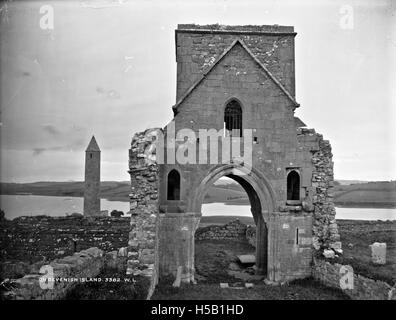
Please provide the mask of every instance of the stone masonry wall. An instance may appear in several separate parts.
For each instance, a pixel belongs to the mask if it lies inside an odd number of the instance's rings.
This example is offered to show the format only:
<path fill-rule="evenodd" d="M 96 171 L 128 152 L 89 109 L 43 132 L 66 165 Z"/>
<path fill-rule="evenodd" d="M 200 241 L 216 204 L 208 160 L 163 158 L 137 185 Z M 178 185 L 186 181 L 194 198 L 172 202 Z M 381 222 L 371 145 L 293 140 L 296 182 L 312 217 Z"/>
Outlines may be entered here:
<path fill-rule="evenodd" d="M 303 179 L 302 184 L 306 189 L 306 196 L 302 203 L 303 209 L 308 212 L 313 212 L 313 227 L 312 225 L 313 237 L 312 241 L 313 247 L 317 250 L 331 248 L 339 252 L 341 249 L 341 244 L 335 217 L 336 212 L 335 210 L 332 190 L 334 186 L 334 179 L 332 155 L 332 151 L 331 146 L 328 140 L 324 140 L 321 134 L 316 133 L 314 129 L 299 128 L 297 132 L 298 141 L 301 149 L 311 152 L 311 166 L 307 170 L 312 171 L 309 175 L 311 178 L 309 182 L 304 179 L 307 175 Z"/>
<path fill-rule="evenodd" d="M 212 225 L 204 227 L 198 228 L 195 234 L 195 240 L 218 240 L 241 239 L 245 239 L 246 235 L 247 225 L 243 224 L 237 219 L 224 225 Z"/>
<path fill-rule="evenodd" d="M 176 33 L 177 84 L 177 101 L 187 90 L 213 63 L 232 43 L 236 37 L 242 39 L 253 53 L 288 90 L 294 97 L 295 86 L 294 81 L 294 28 L 287 26 L 253 26 L 191 25 L 179 24 Z M 205 30 L 216 30 L 216 32 L 205 32 Z M 265 37 L 260 32 L 268 33 Z"/>
<path fill-rule="evenodd" d="M 127 273 L 136 276 L 142 275 L 151 279 L 148 295 L 152 292 L 156 283 L 156 260 L 155 249 L 157 245 L 156 233 L 157 227 L 158 205 L 158 166 L 156 162 L 156 143 L 158 135 L 162 133 L 160 128 L 151 129 L 135 134 L 132 139 L 131 148 L 129 151 L 129 171 L 131 178 L 130 211 L 131 215 L 131 222 L 128 246 L 128 256 Z"/>
<path fill-rule="evenodd" d="M 249 244 L 255 247 L 256 247 L 256 226 L 248 225 L 246 229 L 246 239 L 248 240 Z"/>
<path fill-rule="evenodd" d="M 337 224 L 335 218 L 336 213 L 334 203 L 332 190 L 334 186 L 334 179 L 332 155 L 332 151 L 331 146 L 328 140 L 324 140 L 322 135 L 317 134 L 319 142 L 319 150 L 313 154 L 312 161 L 314 165 L 314 169 L 312 177 L 312 187 L 316 189 L 316 194 L 313 198 L 314 210 L 313 234 L 314 234 L 313 244 L 316 250 L 318 249 L 318 245 L 323 248 L 331 248 L 337 251 L 341 250 L 341 244 Z"/>
<path fill-rule="evenodd" d="M 92 247 L 97 247 L 102 250 L 107 251 L 117 250 L 122 247 L 126 247 L 128 242 L 129 222 L 129 218 L 101 217 L 93 217 L 73 216 L 63 217 L 34 216 L 30 217 L 21 217 L 10 220 L 1 220 L 0 225 L 0 240 L 1 258 L 2 262 L 7 260 L 22 261 L 32 263 L 39 261 L 48 260 L 72 254 L 77 251 L 83 250 Z"/>
<path fill-rule="evenodd" d="M 312 272 L 313 277 L 328 286 L 343 289 L 344 292 L 353 299 L 364 300 L 396 300 L 396 288 L 382 281 L 376 281 L 353 273 L 353 270 L 351 266 L 346 266 L 336 263 L 333 264 L 323 260 L 316 259 Z M 346 289 L 340 284 L 345 282 L 346 276 L 345 269 L 349 269 L 348 273 L 352 274 L 353 283 L 346 283 L 346 285 L 352 286 L 352 289 Z M 345 270 L 341 270 L 342 267 Z"/>

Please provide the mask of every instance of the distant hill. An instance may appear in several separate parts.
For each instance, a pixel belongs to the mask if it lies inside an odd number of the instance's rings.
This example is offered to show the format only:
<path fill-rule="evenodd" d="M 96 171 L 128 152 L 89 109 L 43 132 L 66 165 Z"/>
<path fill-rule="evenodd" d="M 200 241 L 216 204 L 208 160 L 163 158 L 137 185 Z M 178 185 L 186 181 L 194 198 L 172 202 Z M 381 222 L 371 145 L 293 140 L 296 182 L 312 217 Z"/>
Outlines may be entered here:
<path fill-rule="evenodd" d="M 46 182 L 24 183 L 0 183 L 0 194 L 7 194 L 11 195 L 20 194 L 31 194 L 36 195 L 57 196 L 82 197 L 84 192 L 84 182 Z M 101 181 L 101 198 L 117 201 L 129 201 L 130 186 L 129 182 Z"/>
<path fill-rule="evenodd" d="M 341 185 L 347 185 L 356 184 L 367 183 L 370 181 L 356 180 L 337 180 L 335 181 Z"/>
<path fill-rule="evenodd" d="M 373 182 L 359 183 L 347 185 L 339 185 L 334 187 L 334 198 L 336 206 L 359 207 L 396 207 L 396 181 L 380 181 L 378 182 Z"/>
<path fill-rule="evenodd" d="M 249 200 L 246 193 L 242 187 L 239 184 L 236 183 L 232 184 L 226 184 L 224 185 L 220 184 L 211 186 L 208 190 L 204 198 L 204 203 L 209 203 L 220 202 L 224 203 L 241 205 L 242 204 L 249 204 Z"/>
<path fill-rule="evenodd" d="M 354 207 L 373 207 L 396 208 L 396 181 L 384 182 L 386 181 L 378 182 L 364 182 L 345 184 L 339 184 L 334 187 L 334 201 L 337 206 Z M 0 183 L 0 194 L 7 194 L 11 195 L 20 194 L 27 194 L 53 196 L 82 197 L 84 183 L 80 181 L 74 181 L 72 182 L 48 182 L 22 183 Z M 248 196 L 239 184 L 219 180 L 216 184 L 210 187 L 204 199 L 204 203 L 210 203 L 219 202 L 236 205 L 249 204 Z M 119 182 L 113 181 L 103 181 L 101 184 L 101 198 L 116 201 L 129 201 L 130 185 L 128 181 Z"/>
<path fill-rule="evenodd" d="M 200 227 L 202 227 L 210 225 L 223 225 L 231 221 L 238 219 L 241 223 L 249 225 L 255 225 L 253 218 L 254 217 L 248 216 L 202 216 L 201 220 L 200 221 Z"/>
<path fill-rule="evenodd" d="M 52 196 L 79 197 L 83 197 L 84 189 L 84 182 L 80 181 L 74 181 L 72 182 L 45 182 L 23 183 L 0 183 L 0 194 L 9 195 L 26 194 Z M 242 204 L 249 203 L 245 191 L 237 184 L 220 184 L 220 185 L 210 187 L 203 203 L 222 202 L 239 201 L 241 202 L 236 204 Z M 102 181 L 100 197 L 106 199 L 114 201 L 129 201 L 130 183 L 128 182 Z"/>

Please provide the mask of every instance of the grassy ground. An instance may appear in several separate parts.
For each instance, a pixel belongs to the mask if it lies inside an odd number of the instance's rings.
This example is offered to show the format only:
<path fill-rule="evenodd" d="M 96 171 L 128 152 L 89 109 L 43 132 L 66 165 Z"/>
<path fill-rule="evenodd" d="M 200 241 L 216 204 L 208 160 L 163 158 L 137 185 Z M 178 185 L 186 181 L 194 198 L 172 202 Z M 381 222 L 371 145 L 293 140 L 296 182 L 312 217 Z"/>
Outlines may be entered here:
<path fill-rule="evenodd" d="M 345 220 L 337 220 L 343 248 L 343 255 L 335 261 L 344 264 L 350 264 L 353 268 L 355 272 L 372 279 L 385 281 L 391 285 L 396 284 L 396 221 L 367 221 Z M 374 265 L 371 261 L 371 250 L 368 246 L 375 242 L 385 242 L 387 245 L 387 262 L 384 266 Z"/>
<path fill-rule="evenodd" d="M 342 293 L 342 291 L 326 287 L 311 279 L 305 279 L 292 282 L 287 285 L 279 286 L 271 286 L 263 284 L 257 285 L 252 288 L 237 289 L 227 288 L 220 288 L 218 284 L 208 284 L 184 285 L 179 288 L 173 288 L 171 285 L 159 286 L 152 297 L 152 300 L 233 300 L 231 299 L 240 300 L 350 300 L 347 296 Z"/>
<path fill-rule="evenodd" d="M 68 293 L 64 300 L 128 300 L 145 299 L 146 287 L 149 285 L 148 280 L 143 278 L 135 278 L 136 282 L 133 281 L 132 277 L 125 274 L 125 270 L 121 271 L 117 269 L 107 268 L 102 271 L 96 278 L 101 279 L 101 282 L 93 282 L 79 283 L 70 291 Z M 106 279 L 114 279 L 110 282 L 106 282 Z"/>
<path fill-rule="evenodd" d="M 384 281 L 393 286 L 396 282 L 396 221 L 374 221 L 352 220 L 337 220 L 344 253 L 341 257 L 336 259 L 335 262 L 352 265 L 355 272 L 370 278 Z M 371 261 L 371 250 L 368 246 L 375 242 L 383 242 L 387 243 L 387 262 L 384 266 L 374 265 Z M 250 217 L 222 216 L 211 216 L 209 217 L 202 217 L 200 226 L 206 226 L 212 224 L 224 224 L 237 218 L 239 218 L 242 223 L 254 225 L 254 220 Z M 198 246 L 196 250 L 200 250 Z"/>
<path fill-rule="evenodd" d="M 329 300 L 348 299 L 348 297 L 342 293 L 342 291 L 326 287 L 311 279 L 297 280 L 285 285 L 267 285 L 261 280 L 249 280 L 249 282 L 254 283 L 254 288 L 244 288 L 244 282 L 228 274 L 228 267 L 230 263 L 235 261 L 235 256 L 239 254 L 254 253 L 254 248 L 245 241 L 225 241 L 221 240 L 213 241 L 206 240 L 202 241 L 197 241 L 195 249 L 196 253 L 195 259 L 197 279 L 198 283 L 194 285 L 183 285 L 179 288 L 172 287 L 171 283 L 166 281 L 159 284 L 151 299 L 156 300 L 188 300 L 199 299 L 212 300 L 216 299 L 225 300 L 233 299 L 248 300 L 254 299 L 261 300 Z M 226 282 L 235 288 L 220 288 L 220 282 Z"/>
<path fill-rule="evenodd" d="M 196 241 L 195 246 L 195 267 L 198 280 L 199 279 L 204 283 L 214 283 L 218 284 L 221 282 L 233 282 L 238 281 L 227 273 L 228 267 L 231 262 L 236 262 L 236 256 L 242 254 L 255 254 L 255 248 L 250 245 L 246 240 L 242 241 L 243 240 L 203 240 L 201 241 Z"/>
<path fill-rule="evenodd" d="M 235 261 L 235 256 L 241 254 L 254 253 L 254 248 L 244 241 L 205 240 L 196 242 L 195 250 L 196 254 L 195 261 L 198 284 L 194 285 L 185 285 L 180 288 L 173 288 L 170 283 L 165 282 L 158 286 L 154 294 L 153 299 L 237 299 L 290 299 L 294 300 L 349 299 L 341 290 L 328 288 L 311 279 L 298 280 L 283 286 L 269 286 L 260 281 L 249 281 L 256 285 L 250 289 L 226 289 L 220 288 L 219 283 L 224 282 L 237 285 L 240 287 L 244 285 L 240 280 L 229 274 L 229 264 Z M 351 265 L 356 273 L 373 279 L 385 281 L 391 285 L 396 284 L 396 221 L 372 221 L 338 220 L 338 225 L 344 252 L 343 256 L 331 261 Z M 374 242 L 387 242 L 387 263 L 382 266 L 371 264 L 371 250 L 368 246 Z M 202 217 L 202 225 L 226 223 L 236 217 L 228 217 L 219 216 L 215 217 Z M 242 222 L 253 224 L 252 220 Z"/>

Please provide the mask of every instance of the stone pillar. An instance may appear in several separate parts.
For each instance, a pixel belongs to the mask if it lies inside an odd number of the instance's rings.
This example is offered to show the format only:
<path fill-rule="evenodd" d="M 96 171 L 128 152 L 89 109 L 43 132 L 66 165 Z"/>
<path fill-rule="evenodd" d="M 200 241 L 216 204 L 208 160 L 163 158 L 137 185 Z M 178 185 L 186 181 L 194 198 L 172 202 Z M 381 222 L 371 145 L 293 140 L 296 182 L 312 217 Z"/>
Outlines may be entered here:
<path fill-rule="evenodd" d="M 260 275 L 267 275 L 267 271 L 268 249 L 268 232 L 267 227 L 262 217 L 261 216 L 257 218 L 256 235 L 256 273 Z"/>
<path fill-rule="evenodd" d="M 193 213 L 168 213 L 160 215 L 159 238 L 159 255 L 160 253 L 159 262 L 160 266 L 159 273 L 159 277 L 172 276 L 174 279 L 180 266 L 181 268 L 181 281 L 187 283 L 194 282 L 194 273 L 195 275 L 194 261 L 195 249 L 194 251 L 195 232 L 199 223 L 200 217 Z"/>
<path fill-rule="evenodd" d="M 280 269 L 279 246 L 278 240 L 279 238 L 279 231 L 280 227 L 279 224 L 279 220 L 275 213 L 269 218 L 268 225 L 268 243 L 269 241 L 268 248 L 268 265 L 267 263 L 268 269 L 267 273 L 268 275 L 268 280 L 272 281 L 277 282 L 281 279 Z"/>

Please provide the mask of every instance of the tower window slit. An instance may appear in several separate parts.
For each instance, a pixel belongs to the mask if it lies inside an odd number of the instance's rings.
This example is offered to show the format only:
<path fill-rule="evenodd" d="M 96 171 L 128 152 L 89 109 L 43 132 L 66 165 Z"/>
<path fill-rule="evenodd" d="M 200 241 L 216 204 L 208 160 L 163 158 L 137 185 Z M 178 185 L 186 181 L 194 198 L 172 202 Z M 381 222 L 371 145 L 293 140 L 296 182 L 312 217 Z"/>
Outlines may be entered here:
<path fill-rule="evenodd" d="M 224 120 L 225 126 L 226 131 L 227 129 L 227 134 L 236 137 L 242 137 L 242 109 L 240 105 L 236 100 L 231 100 L 227 105 L 225 109 Z"/>
<path fill-rule="evenodd" d="M 300 177 L 298 173 L 294 170 L 291 170 L 287 176 L 287 200 L 300 200 Z"/>
<path fill-rule="evenodd" d="M 168 176 L 167 187 L 167 199 L 170 200 L 180 200 L 180 175 L 178 171 L 174 169 L 169 172 Z"/>

